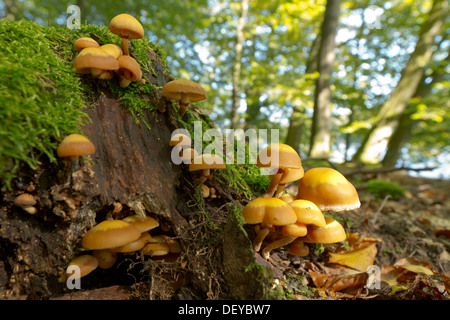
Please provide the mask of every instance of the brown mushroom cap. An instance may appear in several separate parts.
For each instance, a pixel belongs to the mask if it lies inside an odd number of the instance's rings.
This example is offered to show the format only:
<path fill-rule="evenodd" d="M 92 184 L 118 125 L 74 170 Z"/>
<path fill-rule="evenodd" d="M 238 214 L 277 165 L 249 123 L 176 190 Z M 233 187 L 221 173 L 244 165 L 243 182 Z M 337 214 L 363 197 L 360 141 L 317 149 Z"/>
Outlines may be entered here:
<path fill-rule="evenodd" d="M 85 234 L 82 240 L 82 245 L 85 249 L 94 250 L 109 249 L 119 247 L 128 243 L 136 240 L 140 237 L 141 233 L 136 227 L 124 221 L 118 220 L 105 220 L 96 225 Z"/>
<path fill-rule="evenodd" d="M 119 64 L 119 66 L 118 71 L 119 75 L 123 76 L 127 79 L 133 81 L 139 81 L 142 77 L 142 72 L 140 67 L 137 61 L 133 58 L 128 55 L 121 55 L 117 60 Z"/>
<path fill-rule="evenodd" d="M 293 169 L 298 169 L 302 168 L 302 165 L 300 157 L 296 151 L 290 146 L 285 144 L 278 143 L 269 145 L 262 150 L 259 154 L 257 160 L 257 167 L 270 167 L 284 169 L 290 168 Z M 295 173 L 300 173 L 300 170 Z"/>
<path fill-rule="evenodd" d="M 329 217 L 325 217 L 326 222 L 326 226 L 322 228 L 315 225 L 309 225 L 308 227 L 307 236 L 298 239 L 304 242 L 323 244 L 338 243 L 336 242 L 344 241 L 347 237 L 346 233 L 342 225 L 337 221 Z"/>
<path fill-rule="evenodd" d="M 257 198 L 248 203 L 244 208 L 242 212 L 244 219 L 247 224 L 254 224 L 265 223 L 269 225 L 280 226 L 296 223 L 297 217 L 293 209 L 285 202 L 277 198 Z"/>
<path fill-rule="evenodd" d="M 76 157 L 95 153 L 95 147 L 93 143 L 86 137 L 82 135 L 78 134 L 71 134 L 66 136 L 59 145 L 57 149 L 57 155 L 60 157 Z"/>
<path fill-rule="evenodd" d="M 309 249 L 303 242 L 298 239 L 295 239 L 290 245 L 288 252 L 289 254 L 297 256 L 302 256 L 300 257 L 307 256 L 309 253 Z"/>
<path fill-rule="evenodd" d="M 75 258 L 69 263 L 68 267 L 73 266 L 78 266 L 80 270 L 80 277 L 86 276 L 88 274 L 94 270 L 98 267 L 98 259 L 91 255 L 82 255 L 80 256 Z M 67 277 L 72 276 L 72 273 L 70 273 L 66 272 Z"/>
<path fill-rule="evenodd" d="M 34 197 L 30 194 L 26 193 L 23 193 L 15 198 L 14 203 L 16 206 L 23 207 L 34 206 L 37 202 Z"/>
<path fill-rule="evenodd" d="M 76 73 L 81 74 L 86 74 L 91 73 L 91 69 L 112 70 L 119 70 L 119 64 L 117 59 L 106 51 L 100 48 L 90 47 L 82 50 L 75 59 L 73 63 L 74 68 L 76 69 Z"/>
<path fill-rule="evenodd" d="M 315 203 L 323 212 L 330 211 L 345 211 L 357 209 L 360 205 L 358 194 L 354 186 L 339 172 L 331 168 L 321 167 L 308 170 L 300 181 L 299 184 L 297 198 L 309 200 Z"/>
<path fill-rule="evenodd" d="M 150 243 L 146 244 L 142 250 L 142 251 L 145 255 L 158 256 L 165 255 L 169 253 L 170 252 L 170 248 L 168 244 L 165 240 L 166 240 L 163 236 L 155 235 L 156 236 L 151 236 L 151 238 L 150 242 L 156 242 L 154 243 Z"/>
<path fill-rule="evenodd" d="M 140 22 L 134 17 L 129 14 L 124 13 L 116 16 L 110 21 L 109 27 L 110 31 L 122 38 L 131 39 L 138 39 L 142 38 L 144 34 L 144 30 Z"/>
<path fill-rule="evenodd" d="M 210 154 L 204 154 L 196 157 L 192 159 L 192 162 L 189 167 L 189 171 L 193 171 L 209 169 L 226 169 L 226 165 L 223 159 L 220 157 L 216 155 Z"/>
<path fill-rule="evenodd" d="M 294 210 L 297 216 L 297 221 L 306 224 L 312 224 L 316 225 L 320 227 L 326 227 L 326 222 L 322 212 L 313 202 L 306 200 L 301 199 L 297 199 L 289 203 L 289 204 Z"/>
<path fill-rule="evenodd" d="M 283 236 L 292 237 L 302 237 L 306 235 L 307 233 L 307 228 L 305 224 L 303 223 L 297 222 L 292 224 L 286 225 L 281 228 L 281 232 Z"/>
<path fill-rule="evenodd" d="M 99 47 L 100 45 L 93 39 L 89 37 L 84 37 L 77 39 L 74 43 L 74 47 L 77 52 L 79 52 L 84 49 L 90 47 Z"/>
<path fill-rule="evenodd" d="M 123 253 L 129 253 L 137 251 L 142 249 L 148 242 L 152 241 L 152 238 L 148 232 L 143 232 L 140 237 L 136 240 L 128 243 L 116 249 L 115 251 Z"/>
<path fill-rule="evenodd" d="M 207 95 L 203 87 L 196 83 L 190 80 L 184 79 L 178 79 L 169 82 L 163 87 L 162 92 L 163 96 L 176 100 L 181 100 L 183 95 L 186 95 L 189 99 L 189 101 L 200 101 L 206 99 Z"/>

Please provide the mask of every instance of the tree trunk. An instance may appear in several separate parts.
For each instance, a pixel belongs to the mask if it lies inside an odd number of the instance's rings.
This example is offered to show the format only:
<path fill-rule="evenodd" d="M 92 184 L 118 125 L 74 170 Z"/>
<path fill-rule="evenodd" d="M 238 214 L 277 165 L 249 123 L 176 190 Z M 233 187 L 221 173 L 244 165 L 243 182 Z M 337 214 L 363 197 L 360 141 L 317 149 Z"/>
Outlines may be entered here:
<path fill-rule="evenodd" d="M 309 156 L 320 158 L 328 158 L 331 145 L 330 125 L 331 115 L 331 91 L 330 87 L 332 70 L 335 57 L 335 40 L 337 28 L 340 4 L 340 0 L 328 0 L 321 31 L 321 43 L 319 55 L 318 66 L 319 75 L 316 84 L 314 103 L 314 113 L 312 121 L 312 130 L 311 134 Z"/>
<path fill-rule="evenodd" d="M 285 143 L 289 145 L 298 151 L 300 147 L 302 133 L 302 129 L 305 122 L 304 114 L 304 108 L 301 106 L 294 106 L 290 117 L 289 122 L 288 132 L 285 141 Z M 317 71 L 317 66 L 318 62 L 321 39 L 320 33 L 318 33 L 316 37 L 311 46 L 311 47 L 306 67 L 305 73 L 309 74 L 313 73 Z"/>
<path fill-rule="evenodd" d="M 247 16 L 249 4 L 249 0 L 242 0 L 241 7 L 240 16 L 238 21 L 236 37 L 235 50 L 235 56 L 233 65 L 232 84 L 232 105 L 230 114 L 231 126 L 232 129 L 237 129 L 241 127 L 240 121 L 240 117 L 237 111 L 239 107 L 240 101 L 240 92 L 241 94 L 240 85 L 241 71 L 242 59 L 243 43 L 245 40 L 244 32 L 245 22 Z"/>
<path fill-rule="evenodd" d="M 386 151 L 389 140 L 393 133 L 399 122 L 399 118 L 408 105 L 408 101 L 413 97 L 422 78 L 424 71 L 430 60 L 433 52 L 434 38 L 441 33 L 445 18 L 448 14 L 448 2 L 445 0 L 435 0 L 427 19 L 424 24 L 415 50 L 412 54 L 408 63 L 402 73 L 401 79 L 387 101 L 385 102 L 380 111 L 376 122 L 364 140 L 353 159 L 365 163 L 369 163 L 376 164 L 380 162 L 380 158 Z"/>

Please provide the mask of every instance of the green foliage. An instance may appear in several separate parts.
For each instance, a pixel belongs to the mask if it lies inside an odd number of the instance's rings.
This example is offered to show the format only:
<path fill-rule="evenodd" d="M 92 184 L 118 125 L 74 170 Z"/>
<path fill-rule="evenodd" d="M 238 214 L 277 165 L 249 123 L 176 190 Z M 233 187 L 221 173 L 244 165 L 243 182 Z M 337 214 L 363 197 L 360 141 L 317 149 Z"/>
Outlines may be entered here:
<path fill-rule="evenodd" d="M 64 59 L 69 51 L 64 49 L 58 54 L 54 51 L 60 48 L 51 40 L 58 37 L 58 30 L 54 28 L 45 28 L 29 21 L 12 22 L 7 20 L 0 20 L 0 46 L 1 50 L 0 61 L 0 178 L 8 187 L 11 180 L 16 174 L 20 161 L 25 162 L 30 168 L 34 169 L 40 164 L 39 157 L 44 154 L 53 162 L 55 162 L 54 150 L 58 141 L 68 133 L 79 132 L 78 125 L 82 125 L 88 118 L 83 111 L 86 107 L 81 91 L 80 81 L 73 71 L 70 63 Z"/>
<path fill-rule="evenodd" d="M 377 179 L 373 179 L 368 182 L 367 191 L 372 194 L 376 195 L 378 197 L 383 198 L 389 195 L 395 200 L 402 198 L 405 194 L 405 189 L 397 183 L 384 180 Z"/>
<path fill-rule="evenodd" d="M 52 162 L 56 162 L 55 152 L 58 142 L 69 133 L 80 132 L 80 127 L 89 120 L 85 110 L 91 106 L 94 98 L 102 88 L 107 88 L 124 106 L 128 108 L 138 124 L 143 120 L 143 111 L 156 109 L 150 102 L 149 98 L 155 89 L 160 89 L 149 83 L 132 83 L 126 88 L 120 88 L 118 81 L 94 79 L 88 75 L 79 75 L 75 73 L 72 63 L 77 54 L 73 46 L 75 40 L 84 36 L 91 37 L 101 44 L 112 43 L 120 45 L 121 41 L 119 37 L 113 34 L 104 26 L 82 25 L 80 29 L 71 30 L 65 27 L 44 27 L 28 20 L 14 21 L 0 20 L 0 31 L 2 35 L 0 42 L 0 141 L 0 179 L 9 189 L 11 180 L 15 177 L 21 161 L 25 163 L 33 170 L 41 163 L 39 159 L 44 155 Z M 153 72 L 152 62 L 147 53 L 153 50 L 161 56 L 163 66 L 167 66 L 164 52 L 157 46 L 144 39 L 132 40 L 131 52 L 138 62 L 144 72 Z M 143 124 L 149 128 L 148 123 Z"/>

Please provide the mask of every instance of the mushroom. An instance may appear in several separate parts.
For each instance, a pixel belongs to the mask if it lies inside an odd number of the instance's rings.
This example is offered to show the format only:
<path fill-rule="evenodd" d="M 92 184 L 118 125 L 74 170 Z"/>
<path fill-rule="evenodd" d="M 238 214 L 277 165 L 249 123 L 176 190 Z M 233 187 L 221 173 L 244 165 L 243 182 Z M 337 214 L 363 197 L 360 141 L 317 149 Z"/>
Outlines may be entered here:
<path fill-rule="evenodd" d="M 204 154 L 196 157 L 192 159 L 192 162 L 189 167 L 189 171 L 193 171 L 202 170 L 201 177 L 194 181 L 195 184 L 199 185 L 204 183 L 207 179 L 212 177 L 210 171 L 212 169 L 226 169 L 226 165 L 221 157 L 216 155 L 208 154 Z"/>
<path fill-rule="evenodd" d="M 287 203 L 289 203 L 297 199 L 296 198 L 294 195 L 287 193 L 286 193 L 282 195 L 278 198 L 286 202 Z"/>
<path fill-rule="evenodd" d="M 86 137 L 82 135 L 78 134 L 70 134 L 63 139 L 59 145 L 57 149 L 57 155 L 60 157 L 70 157 L 71 161 L 81 156 L 85 156 L 86 155 L 95 153 L 95 147 L 93 143 Z"/>
<path fill-rule="evenodd" d="M 269 258 L 270 251 L 289 244 L 298 238 L 307 235 L 307 225 L 313 224 L 322 227 L 326 226 L 325 218 L 319 208 L 313 203 L 307 200 L 294 200 L 288 204 L 294 211 L 297 218 L 295 223 L 286 225 L 281 228 L 282 238 L 273 242 L 264 248 L 262 252 L 263 257 L 267 259 Z"/>
<path fill-rule="evenodd" d="M 140 67 L 137 61 L 133 58 L 128 55 L 121 55 L 117 60 L 119 64 L 119 68 L 117 72 L 119 76 L 119 83 L 120 87 L 124 88 L 128 86 L 131 82 L 136 81 L 140 81 L 142 77 L 142 72 Z"/>
<path fill-rule="evenodd" d="M 86 233 L 82 239 L 82 247 L 89 250 L 98 250 L 116 248 L 136 240 L 140 237 L 141 233 L 136 227 L 124 221 L 118 220 L 105 220 L 96 225 Z"/>
<path fill-rule="evenodd" d="M 309 249 L 303 242 L 298 239 L 296 239 L 290 244 L 288 252 L 289 254 L 297 256 L 302 256 L 300 257 L 307 256 L 309 253 Z"/>
<path fill-rule="evenodd" d="M 148 242 L 152 241 L 152 238 L 148 232 L 143 232 L 137 240 L 128 243 L 122 246 L 115 249 L 114 251 L 116 252 L 127 253 L 131 253 L 142 249 Z"/>
<path fill-rule="evenodd" d="M 84 49 L 90 47 L 99 47 L 100 45 L 93 39 L 89 37 L 84 37 L 77 39 L 74 43 L 74 49 L 78 52 L 79 52 Z"/>
<path fill-rule="evenodd" d="M 333 211 L 337 212 L 342 211 L 354 210 L 360 207 L 360 203 L 358 194 L 355 188 L 341 173 L 334 169 L 325 167 L 318 167 L 306 171 L 303 177 L 299 182 L 297 198 L 309 200 L 316 204 L 322 212 Z"/>
<path fill-rule="evenodd" d="M 82 50 L 75 59 L 73 63 L 74 68 L 76 69 L 76 73 L 81 74 L 87 74 L 91 73 L 94 77 L 102 79 L 111 79 L 113 76 L 113 71 L 119 70 L 119 64 L 116 58 L 105 50 L 98 48 L 94 47 L 90 47 Z"/>
<path fill-rule="evenodd" d="M 172 135 L 168 145 L 173 147 L 176 146 L 185 147 L 189 147 L 192 145 L 192 141 L 190 137 L 187 135 L 183 133 L 176 133 Z"/>
<path fill-rule="evenodd" d="M 159 226 L 159 222 L 155 219 L 149 216 L 147 216 L 143 219 L 138 215 L 132 215 L 125 218 L 121 220 L 129 223 L 135 227 L 141 232 L 144 232 L 149 231 Z"/>
<path fill-rule="evenodd" d="M 16 206 L 20 207 L 24 210 L 30 214 L 35 214 L 37 211 L 35 207 L 34 206 L 37 202 L 34 197 L 30 194 L 26 193 L 23 193 L 15 198 L 14 203 Z"/>
<path fill-rule="evenodd" d="M 295 223 L 297 219 L 295 212 L 287 203 L 277 198 L 256 198 L 247 204 L 243 209 L 242 214 L 246 224 L 261 224 L 253 244 L 254 251 L 259 251 L 264 240 L 274 226 L 282 226 Z"/>
<path fill-rule="evenodd" d="M 347 237 L 346 233 L 342 225 L 337 221 L 330 217 L 325 217 L 326 224 L 325 227 L 320 227 L 316 225 L 309 225 L 307 228 L 307 234 L 305 237 L 299 238 L 299 241 L 310 243 L 324 244 L 328 244 L 335 243 L 345 240 Z"/>
<path fill-rule="evenodd" d="M 154 235 L 156 236 L 151 236 L 149 243 L 146 244 L 142 250 L 142 251 L 145 255 L 156 256 L 166 255 L 170 252 L 170 248 L 165 238 L 162 236 Z"/>
<path fill-rule="evenodd" d="M 282 182 L 282 186 L 279 193 L 278 191 L 277 193 L 279 197 L 284 189 L 284 184 L 290 181 L 289 179 L 296 178 L 303 175 L 302 170 L 303 172 L 301 160 L 297 152 L 291 147 L 285 144 L 278 143 L 276 144 L 272 144 L 264 148 L 259 154 L 257 160 L 257 167 L 275 168 L 279 170 L 271 176 L 271 182 L 264 196 L 269 198 L 272 197 L 278 185 Z M 290 171 L 294 168 L 296 171 L 292 172 Z"/>
<path fill-rule="evenodd" d="M 103 269 L 108 269 L 112 267 L 115 263 L 118 257 L 117 253 L 112 250 L 108 249 L 104 249 L 102 250 L 94 250 L 92 251 L 92 255 L 96 258 L 98 262 L 98 266 Z"/>
<path fill-rule="evenodd" d="M 69 264 L 66 270 L 66 276 L 69 277 L 73 277 L 77 275 L 76 273 L 74 274 L 72 269 L 72 273 L 69 273 L 71 268 L 69 267 L 73 266 L 77 266 L 78 267 L 80 272 L 79 277 L 82 277 L 87 275 L 97 268 L 98 266 L 98 262 L 97 258 L 91 255 L 82 255 L 73 259 Z"/>
<path fill-rule="evenodd" d="M 124 54 L 123 53 L 123 52 L 119 45 L 113 44 L 106 44 L 99 47 L 104 50 L 117 59 Z"/>
<path fill-rule="evenodd" d="M 116 16 L 110 21 L 109 28 L 111 32 L 119 36 L 122 40 L 122 49 L 124 55 L 129 55 L 128 44 L 128 39 L 138 39 L 142 38 L 144 34 L 144 30 L 140 22 L 135 18 L 128 14 L 124 13 Z"/>
<path fill-rule="evenodd" d="M 285 184 L 296 181 L 302 178 L 304 174 L 304 170 L 301 166 L 301 168 L 294 169 L 290 168 L 286 168 L 283 175 L 280 178 L 276 192 L 275 196 L 276 198 L 280 198 L 285 188 Z"/>
<path fill-rule="evenodd" d="M 162 93 L 165 97 L 179 101 L 180 109 L 179 113 L 182 117 L 186 111 L 188 106 L 191 101 L 200 101 L 206 99 L 207 95 L 205 91 L 202 86 L 190 80 L 184 79 L 178 79 L 166 83 L 162 90 Z"/>

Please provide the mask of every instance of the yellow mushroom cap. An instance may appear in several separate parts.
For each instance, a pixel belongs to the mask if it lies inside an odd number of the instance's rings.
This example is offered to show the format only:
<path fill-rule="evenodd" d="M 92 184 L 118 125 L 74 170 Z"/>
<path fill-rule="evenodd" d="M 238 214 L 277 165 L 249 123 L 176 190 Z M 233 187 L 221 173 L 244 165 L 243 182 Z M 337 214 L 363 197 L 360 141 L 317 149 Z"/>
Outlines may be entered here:
<path fill-rule="evenodd" d="M 57 149 L 57 155 L 60 157 L 76 157 L 95 153 L 95 147 L 93 143 L 86 137 L 82 135 L 78 134 L 71 134 L 66 136 L 59 145 Z"/>
<path fill-rule="evenodd" d="M 195 149 L 191 148 L 188 148 L 180 150 L 180 159 L 186 164 L 190 164 L 192 159 L 198 156 L 199 155 L 197 151 Z"/>
<path fill-rule="evenodd" d="M 30 194 L 26 193 L 23 193 L 15 198 L 14 203 L 16 206 L 23 207 L 34 206 L 37 202 L 34 197 Z"/>
<path fill-rule="evenodd" d="M 103 269 L 107 269 L 112 267 L 116 261 L 118 256 L 117 253 L 114 252 L 108 249 L 103 249 L 105 250 L 93 250 L 92 254 L 98 261 L 98 266 Z"/>
<path fill-rule="evenodd" d="M 331 168 L 319 167 L 308 170 L 300 181 L 299 184 L 297 198 L 309 200 L 315 203 L 323 212 L 330 211 L 345 211 L 357 209 L 360 205 L 358 194 L 354 186 L 339 172 Z"/>
<path fill-rule="evenodd" d="M 143 232 L 140 237 L 136 240 L 128 243 L 116 249 L 117 252 L 126 253 L 134 252 L 140 250 L 150 241 L 152 241 L 152 239 L 149 233 L 147 232 Z"/>
<path fill-rule="evenodd" d="M 277 143 L 279 144 L 272 144 L 264 148 L 259 154 L 257 160 L 257 167 L 269 167 L 285 169 L 289 168 L 294 169 L 298 169 L 302 168 L 302 165 L 300 157 L 296 151 L 290 146 L 285 144 Z"/>
<path fill-rule="evenodd" d="M 321 210 L 312 202 L 308 200 L 298 199 L 288 203 L 293 209 L 297 216 L 297 221 L 306 224 L 312 224 L 316 225 L 320 227 L 325 227 L 326 223 L 325 218 Z"/>
<path fill-rule="evenodd" d="M 287 203 L 289 203 L 297 199 L 296 198 L 294 195 L 287 193 L 284 194 L 279 197 L 279 199 L 285 201 Z"/>
<path fill-rule="evenodd" d="M 178 79 L 169 82 L 163 87 L 162 92 L 163 96 L 172 99 L 177 100 L 181 100 L 183 95 L 187 95 L 190 101 L 200 101 L 206 99 L 207 95 L 205 91 L 202 86 L 190 80 L 184 79 Z"/>
<path fill-rule="evenodd" d="M 165 240 L 166 240 L 163 236 L 155 235 L 156 236 L 151 236 L 150 242 L 159 242 L 157 243 L 150 243 L 146 244 L 142 250 L 142 252 L 146 255 L 157 256 L 166 255 L 170 252 L 170 248 L 168 244 Z"/>
<path fill-rule="evenodd" d="M 116 248 L 136 240 L 140 237 L 141 233 L 136 227 L 124 221 L 118 220 L 105 220 L 96 225 L 85 234 L 82 240 L 82 245 L 85 249 L 96 250 Z"/>
<path fill-rule="evenodd" d="M 78 54 L 73 63 L 74 68 L 76 69 L 76 73 L 83 74 L 91 73 L 91 69 L 112 70 L 119 70 L 119 64 L 116 58 L 103 49 L 94 47 L 84 49 Z"/>
<path fill-rule="evenodd" d="M 187 135 L 182 133 L 177 133 L 172 135 L 169 144 L 171 146 L 179 145 L 180 146 L 191 146 L 192 142 L 191 138 Z"/>
<path fill-rule="evenodd" d="M 298 239 L 294 240 L 290 245 L 289 248 L 288 253 L 297 256 L 307 256 L 309 253 L 309 249 L 303 242 Z"/>
<path fill-rule="evenodd" d="M 75 258 L 69 263 L 68 267 L 73 266 L 79 266 L 80 276 L 81 277 L 85 276 L 94 270 L 98 267 L 98 262 L 97 258 L 91 255 L 82 255 L 80 256 Z M 73 271 L 69 272 L 65 272 L 67 276 L 72 276 Z"/>
<path fill-rule="evenodd" d="M 149 216 L 145 216 L 147 217 L 143 219 L 138 215 L 132 215 L 125 218 L 121 220 L 129 223 L 135 227 L 141 232 L 145 232 L 155 228 L 159 226 L 159 222 L 155 219 Z"/>
<path fill-rule="evenodd" d="M 325 217 L 326 223 L 326 227 L 319 227 L 315 225 L 310 225 L 306 228 L 308 228 L 307 235 L 300 240 L 306 242 L 322 244 L 326 244 L 335 243 L 345 240 L 347 238 L 346 233 L 342 225 L 337 221 L 329 217 Z"/>
<path fill-rule="evenodd" d="M 89 37 L 84 37 L 77 39 L 74 43 L 74 47 L 77 52 L 79 52 L 85 48 L 92 47 L 99 47 L 100 45 L 93 39 Z"/>
<path fill-rule="evenodd" d="M 297 219 L 296 215 L 292 208 L 285 202 L 277 198 L 257 198 L 248 203 L 244 208 L 242 212 L 244 219 L 247 224 L 256 224 L 264 222 L 269 225 L 281 226 L 295 223 Z"/>
<path fill-rule="evenodd" d="M 138 39 L 142 38 L 144 34 L 144 30 L 140 22 L 134 17 L 129 14 L 124 13 L 116 16 L 110 21 L 109 28 L 111 32 L 117 35 L 122 38 L 131 39 Z"/>
<path fill-rule="evenodd" d="M 295 223 L 283 226 L 281 230 L 282 235 L 292 237 L 302 237 L 306 235 L 307 233 L 307 228 L 305 224 L 303 223 L 297 222 Z"/>
<path fill-rule="evenodd" d="M 220 157 L 216 155 L 208 154 L 204 154 L 194 157 L 192 160 L 192 162 L 189 167 L 189 171 L 193 171 L 209 169 L 225 169 L 226 165 L 223 159 Z"/>
<path fill-rule="evenodd" d="M 302 166 L 301 168 L 295 168 L 297 169 L 289 168 L 284 169 L 284 173 L 280 179 L 279 184 L 286 184 L 290 182 L 296 181 L 302 178 L 304 174 L 304 170 Z"/>
<path fill-rule="evenodd" d="M 142 77 L 142 72 L 140 67 L 137 61 L 133 58 L 128 55 L 121 55 L 117 60 L 119 64 L 118 73 L 123 76 L 127 79 L 133 81 L 139 81 Z"/>
<path fill-rule="evenodd" d="M 106 44 L 99 47 L 104 50 L 117 59 L 124 54 L 123 53 L 123 52 L 119 45 L 113 44 Z"/>

